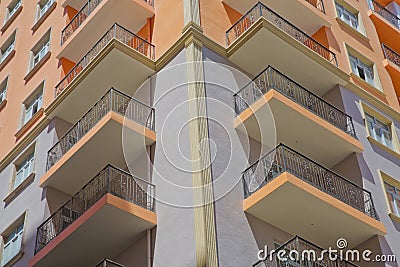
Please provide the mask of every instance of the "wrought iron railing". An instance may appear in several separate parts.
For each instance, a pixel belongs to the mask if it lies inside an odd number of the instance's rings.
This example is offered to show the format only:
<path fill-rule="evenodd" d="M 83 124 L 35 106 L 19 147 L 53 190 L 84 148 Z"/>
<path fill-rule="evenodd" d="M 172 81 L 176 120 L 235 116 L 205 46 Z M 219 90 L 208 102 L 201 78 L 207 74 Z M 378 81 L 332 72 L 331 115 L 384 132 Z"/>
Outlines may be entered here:
<path fill-rule="evenodd" d="M 78 12 L 71 20 L 62 31 L 61 36 L 61 45 L 63 45 L 70 37 L 83 23 L 89 16 L 99 5 L 103 0 L 89 0 Z M 153 0 L 143 0 L 143 1 L 152 6 L 154 6 L 154 4 Z"/>
<path fill-rule="evenodd" d="M 105 259 L 99 263 L 99 264 L 95 266 L 98 267 L 124 267 L 124 266 L 113 261 L 106 259 Z"/>
<path fill-rule="evenodd" d="M 238 115 L 259 99 L 267 92 L 272 89 L 274 89 L 307 109 L 338 128 L 354 137 L 356 137 L 352 118 L 348 115 L 319 97 L 277 70 L 270 66 L 268 67 L 237 93 L 234 95 L 235 103 L 235 110 Z"/>
<path fill-rule="evenodd" d="M 323 0 L 304 0 L 307 2 L 323 13 L 325 14 L 326 13 L 325 10 L 324 4 Z"/>
<path fill-rule="evenodd" d="M 292 37 L 333 64 L 337 66 L 337 61 L 335 53 L 334 53 L 314 39 L 299 29 L 291 23 L 272 10 L 270 9 L 260 2 L 259 2 L 249 11 L 226 32 L 226 36 L 227 44 L 229 45 L 238 38 L 248 29 L 260 18 L 262 17 L 284 32 Z"/>
<path fill-rule="evenodd" d="M 127 95 L 115 89 L 111 88 L 105 95 L 70 128 L 48 152 L 47 159 L 47 171 L 56 163 L 86 134 L 107 114 L 112 111 L 124 116 L 128 119 L 132 120 L 154 131 L 155 110 L 154 109 L 139 101 L 134 99 Z"/>
<path fill-rule="evenodd" d="M 369 3 L 370 9 L 377 13 L 394 26 L 399 29 L 400 29 L 400 18 L 390 11 L 377 2 L 373 0 L 369 0 Z"/>
<path fill-rule="evenodd" d="M 260 260 L 252 266 L 255 267 L 299 267 L 309 267 L 313 266 L 336 267 L 357 267 L 357 265 L 343 259 L 338 255 L 326 253 L 326 250 L 298 236 L 296 236 L 284 244 L 268 255 L 265 261 Z M 284 251 L 285 253 L 283 257 L 278 255 L 279 251 L 280 251 Z M 282 256 L 284 254 L 281 252 Z"/>
<path fill-rule="evenodd" d="M 400 67 L 400 55 L 396 52 L 384 44 L 382 44 L 382 46 L 385 58 L 392 62 L 393 63 Z"/>
<path fill-rule="evenodd" d="M 37 232 L 35 250 L 35 254 L 45 247 L 51 241 L 89 209 L 106 194 L 111 194 L 148 210 L 154 211 L 154 197 L 155 186 L 120 169 L 109 165 L 101 171 L 90 181 L 74 196 L 37 228 Z"/>
<path fill-rule="evenodd" d="M 154 59 L 155 55 L 155 49 L 154 45 L 123 27 L 115 23 L 90 50 L 66 75 L 57 85 L 55 91 L 55 97 L 57 97 L 87 66 L 103 49 L 105 47 L 114 39 L 119 41 L 151 59 Z"/>
<path fill-rule="evenodd" d="M 284 172 L 290 173 L 313 186 L 339 200 L 371 217 L 377 219 L 377 215 L 374 206 L 371 193 L 359 186 L 317 163 L 303 155 L 284 145 L 280 144 L 273 150 L 254 163 L 243 172 L 244 190 L 246 199 L 259 189 Z"/>

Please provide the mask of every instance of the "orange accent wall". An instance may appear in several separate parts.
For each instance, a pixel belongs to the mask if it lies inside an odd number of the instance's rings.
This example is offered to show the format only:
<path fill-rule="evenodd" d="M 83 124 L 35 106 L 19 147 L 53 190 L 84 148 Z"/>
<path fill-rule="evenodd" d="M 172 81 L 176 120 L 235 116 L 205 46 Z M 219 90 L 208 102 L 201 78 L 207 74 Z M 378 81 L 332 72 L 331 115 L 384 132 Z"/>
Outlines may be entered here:
<path fill-rule="evenodd" d="M 65 11 L 64 12 L 66 16 L 66 24 L 68 24 L 72 19 L 79 11 L 68 5 L 68 6 L 65 7 Z"/>
<path fill-rule="evenodd" d="M 75 62 L 72 61 L 66 58 L 62 57 L 60 60 L 61 70 L 62 70 L 60 79 L 61 79 L 75 66 Z"/>

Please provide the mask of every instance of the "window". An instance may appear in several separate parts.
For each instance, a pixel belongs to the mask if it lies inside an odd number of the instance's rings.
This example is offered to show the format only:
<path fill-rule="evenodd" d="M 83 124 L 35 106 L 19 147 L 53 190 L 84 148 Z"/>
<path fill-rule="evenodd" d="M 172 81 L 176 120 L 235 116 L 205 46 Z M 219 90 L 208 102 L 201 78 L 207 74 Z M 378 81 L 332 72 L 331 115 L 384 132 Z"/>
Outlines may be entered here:
<path fill-rule="evenodd" d="M 24 223 L 22 219 L 22 222 L 17 223 L 16 226 L 13 227 L 6 233 L 2 235 L 3 240 L 4 244 L 2 253 L 1 266 L 2 267 L 6 265 L 8 263 L 20 253 L 22 248 L 22 242 L 24 227 Z"/>
<path fill-rule="evenodd" d="M 39 111 L 42 106 L 43 102 L 43 90 L 44 82 L 38 87 L 40 88 L 36 89 L 34 94 L 30 97 L 28 99 L 24 105 L 23 124 L 25 124 Z"/>
<path fill-rule="evenodd" d="M 47 11 L 55 1 L 55 0 L 43 0 L 39 2 L 38 7 L 38 15 L 37 19 L 40 19 Z"/>
<path fill-rule="evenodd" d="M 1 47 L 0 50 L 1 55 L 0 58 L 0 63 L 4 62 L 4 61 L 10 54 L 14 49 L 15 47 L 15 38 L 16 32 L 14 32 L 5 42 Z"/>
<path fill-rule="evenodd" d="M 16 165 L 16 174 L 14 182 L 13 189 L 17 188 L 25 179 L 29 177 L 29 175 L 33 173 L 34 159 L 34 151 L 33 151 L 27 155 L 20 163 Z"/>
<path fill-rule="evenodd" d="M 48 31 L 34 47 L 31 51 L 32 57 L 30 67 L 30 69 L 33 69 L 46 55 L 49 51 L 50 47 L 50 31 Z"/>
<path fill-rule="evenodd" d="M 384 183 L 385 189 L 390 206 L 390 209 L 392 213 L 399 217 L 400 217 L 400 188 L 397 187 L 385 181 Z"/>
<path fill-rule="evenodd" d="M 374 86 L 373 66 L 367 64 L 362 61 L 356 57 L 350 54 L 349 53 L 350 65 L 351 63 L 352 72 L 365 81 Z"/>
<path fill-rule="evenodd" d="M 371 137 L 384 145 L 392 149 L 393 149 L 393 146 L 391 129 L 390 125 L 385 123 L 370 115 L 366 113 L 365 115 L 366 117 L 366 122 L 368 130 L 369 133 Z"/>
<path fill-rule="evenodd" d="M 22 4 L 22 0 L 17 0 L 19 1 L 15 1 L 11 2 L 11 3 L 7 8 L 6 12 L 7 12 L 5 17 L 6 19 L 6 21 L 10 18 L 16 13 L 18 9 Z"/>
<path fill-rule="evenodd" d="M 8 85 L 8 76 L 7 78 L 3 80 L 0 84 L 0 103 L 2 103 L 6 98 L 7 89 Z"/>
<path fill-rule="evenodd" d="M 342 5 L 336 2 L 335 4 L 338 17 L 343 21 L 352 27 L 358 30 L 359 27 L 358 14 L 356 14 L 347 9 Z"/>

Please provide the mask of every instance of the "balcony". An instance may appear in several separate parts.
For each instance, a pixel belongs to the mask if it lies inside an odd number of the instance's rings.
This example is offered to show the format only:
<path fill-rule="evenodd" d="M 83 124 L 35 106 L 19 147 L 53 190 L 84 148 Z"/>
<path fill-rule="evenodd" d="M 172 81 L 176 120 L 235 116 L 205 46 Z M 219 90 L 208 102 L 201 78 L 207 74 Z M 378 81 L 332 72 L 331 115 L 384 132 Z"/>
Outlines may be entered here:
<path fill-rule="evenodd" d="M 326 247 L 333 247 L 339 238 L 346 238 L 349 244 L 349 248 L 355 247 L 375 235 L 384 235 L 386 231 L 384 226 L 378 219 L 372 199 L 371 193 L 359 186 L 284 145 L 280 144 L 273 150 L 256 162 L 243 172 L 243 176 L 245 195 L 244 208 L 246 212 L 287 232 L 294 235 L 298 234 Z"/>
<path fill-rule="evenodd" d="M 283 142 L 299 150 L 303 151 L 311 157 L 320 159 L 326 166 L 332 166 L 344 159 L 353 152 L 361 152 L 363 148 L 361 143 L 356 138 L 352 118 L 324 100 L 272 67 L 269 66 L 251 82 L 234 95 L 236 112 L 238 115 L 235 119 L 234 124 L 237 129 L 244 132 L 259 142 L 264 143 L 264 138 L 269 137 L 272 122 L 276 130 L 277 142 Z M 266 118 L 272 113 L 274 122 Z"/>
<path fill-rule="evenodd" d="M 293 78 L 314 91 L 319 91 L 321 95 L 329 90 L 338 84 L 345 85 L 350 77 L 337 67 L 337 62 L 336 55 L 327 48 L 282 17 L 261 3 L 258 3 L 236 23 L 227 31 L 226 35 L 228 46 L 228 59 L 248 72 L 255 75 L 262 71 L 268 65 L 272 65 L 278 68 L 285 73 L 289 73 Z"/>
<path fill-rule="evenodd" d="M 325 252 L 329 251 L 320 247 L 300 237 L 296 236 L 279 247 L 272 253 L 270 253 L 265 261 L 259 261 L 252 266 L 255 267 L 261 267 L 294 266 L 298 267 L 319 266 L 330 266 L 357 267 L 357 265 L 343 259 L 341 259 L 339 255 L 332 253 L 330 258 L 328 253 Z M 279 251 L 286 251 L 285 255 L 289 255 L 290 251 L 296 251 L 299 256 L 297 259 L 285 258 L 277 255 Z M 306 252 L 312 252 L 316 254 L 310 254 Z M 332 256 L 335 255 L 336 259 Z M 311 255 L 308 257 L 306 256 Z"/>
<path fill-rule="evenodd" d="M 85 3 L 81 0 L 66 0 L 63 4 L 64 7 L 69 5 L 79 11 L 71 20 L 62 31 L 61 38 L 61 44 L 62 46 L 57 58 L 65 57 L 75 62 L 79 60 L 87 51 L 102 35 L 106 31 L 115 23 L 122 25 L 134 32 L 138 32 L 147 22 L 147 18 L 154 17 L 154 9 L 152 6 L 153 0 L 91 0 Z"/>
<path fill-rule="evenodd" d="M 383 51 L 385 56 L 384 65 L 388 72 L 391 77 L 396 93 L 399 103 L 400 101 L 400 55 L 396 52 L 384 44 L 382 44 Z"/>
<path fill-rule="evenodd" d="M 124 171 L 108 165 L 57 211 L 50 216 L 37 230 L 35 253 L 28 266 L 57 266 L 61 267 L 78 266 L 94 266 L 103 257 L 115 257 L 125 249 L 133 244 L 145 230 L 153 228 L 156 224 L 157 217 L 154 211 L 154 194 L 155 186 Z"/>
<path fill-rule="evenodd" d="M 373 0 L 369 0 L 369 9 L 368 14 L 375 26 L 379 38 L 382 44 L 384 43 L 393 49 L 400 51 L 400 18 L 387 9 L 376 1 Z"/>
<path fill-rule="evenodd" d="M 40 184 L 41 187 L 50 186 L 71 195 L 84 185 L 87 182 L 80 177 L 90 177 L 98 170 L 99 166 L 103 166 L 110 163 L 118 167 L 125 168 L 125 162 L 123 150 L 123 145 L 129 145 L 130 152 L 139 156 L 145 152 L 146 146 L 155 143 L 154 120 L 154 110 L 150 107 L 114 89 L 110 89 L 97 103 L 70 128 L 48 152 L 47 161 L 47 171 L 41 179 Z M 129 144 L 122 143 L 129 137 Z M 97 160 L 90 160 L 95 154 Z M 77 170 L 79 170 L 79 177 L 76 176 Z M 123 133 L 126 137 L 123 139 Z"/>
<path fill-rule="evenodd" d="M 272 9 L 277 11 L 283 16 L 289 18 L 293 24 L 297 25 L 301 28 L 308 33 L 313 34 L 319 29 L 324 26 L 330 27 L 331 26 L 325 13 L 325 9 L 323 0 L 289 0 L 285 1 L 265 0 L 261 0 L 260 2 L 268 6 Z M 234 0 L 223 0 L 223 2 L 242 14 L 246 13 L 250 9 L 256 4 L 257 4 L 257 0 L 240 1 Z"/>
<path fill-rule="evenodd" d="M 84 112 L 91 106 L 111 87 L 124 88 L 124 93 L 133 95 L 139 86 L 150 76 L 155 73 L 154 53 L 155 49 L 153 45 L 134 34 L 117 24 L 115 24 L 73 68 L 69 72 L 60 82 L 56 87 L 55 92 L 55 99 L 45 111 L 51 117 L 57 116 L 67 121 L 76 121 L 80 116 Z"/>
<path fill-rule="evenodd" d="M 98 267 L 125 267 L 122 265 L 107 259 L 105 259 L 97 265 L 95 266 Z"/>

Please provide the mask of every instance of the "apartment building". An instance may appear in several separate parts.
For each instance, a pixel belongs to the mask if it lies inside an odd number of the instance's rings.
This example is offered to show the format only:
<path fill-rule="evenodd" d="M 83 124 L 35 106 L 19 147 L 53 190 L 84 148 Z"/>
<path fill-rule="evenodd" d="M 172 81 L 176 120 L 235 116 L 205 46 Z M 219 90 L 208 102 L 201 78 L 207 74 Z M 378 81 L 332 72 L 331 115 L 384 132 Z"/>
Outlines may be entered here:
<path fill-rule="evenodd" d="M 0 145 L 0 267 L 49 267 L 220 266 L 399 266 L 400 251 L 400 1 L 372 0 L 149 0 L 0 0 L 0 13 Z M 371 251 L 368 259 L 331 258 L 321 252 L 330 248 L 343 251 Z M 281 259 L 277 251 L 298 251 L 315 250 L 320 259 Z"/>

